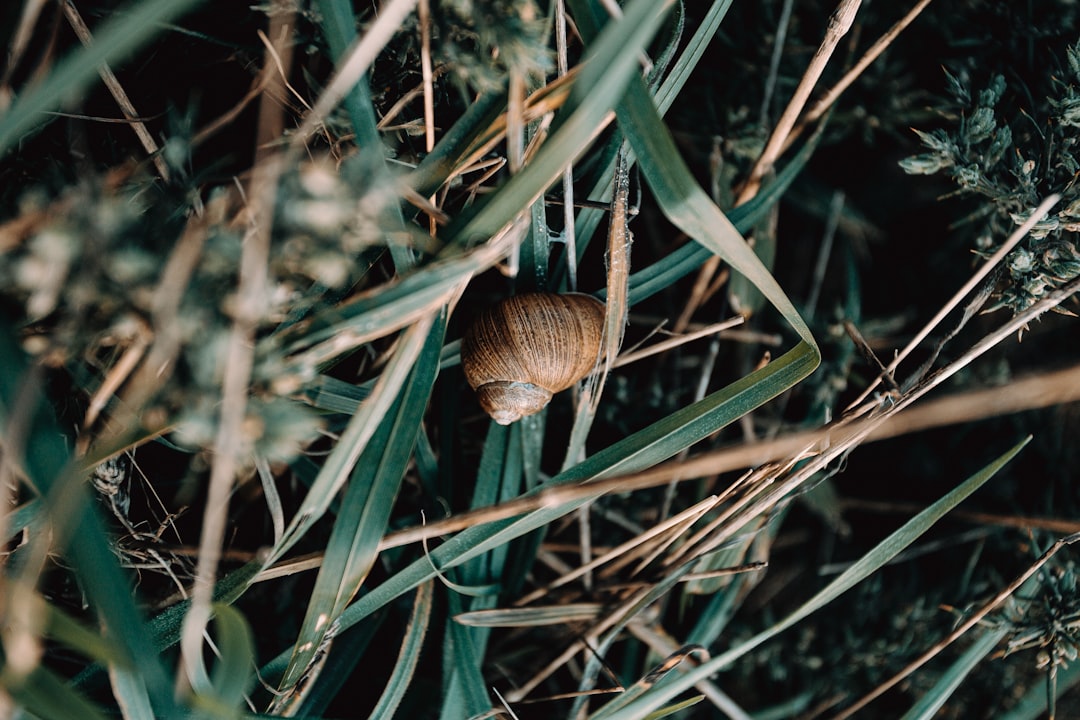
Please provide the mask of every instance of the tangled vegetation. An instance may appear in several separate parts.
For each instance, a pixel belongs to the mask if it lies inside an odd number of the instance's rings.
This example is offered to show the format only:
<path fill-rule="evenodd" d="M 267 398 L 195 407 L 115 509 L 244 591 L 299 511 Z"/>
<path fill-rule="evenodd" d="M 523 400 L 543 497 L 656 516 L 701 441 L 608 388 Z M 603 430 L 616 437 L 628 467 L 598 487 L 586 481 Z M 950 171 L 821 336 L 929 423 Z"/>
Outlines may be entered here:
<path fill-rule="evenodd" d="M 0 9 L 6 55 L 0 80 L 0 526 L 7 543 L 0 578 L 0 715 L 45 718 L 641 718 L 1070 717 L 1080 676 L 1076 569 L 1078 348 L 1080 32 L 1075 4 L 945 0 L 906 3 L 550 0 L 284 0 L 256 5 L 176 0 L 25 2 Z M 588 376 L 537 413 L 502 426 L 484 414 L 461 369 L 461 339 L 474 318 L 501 298 L 535 291 L 588 293 L 605 303 L 599 353 Z"/>

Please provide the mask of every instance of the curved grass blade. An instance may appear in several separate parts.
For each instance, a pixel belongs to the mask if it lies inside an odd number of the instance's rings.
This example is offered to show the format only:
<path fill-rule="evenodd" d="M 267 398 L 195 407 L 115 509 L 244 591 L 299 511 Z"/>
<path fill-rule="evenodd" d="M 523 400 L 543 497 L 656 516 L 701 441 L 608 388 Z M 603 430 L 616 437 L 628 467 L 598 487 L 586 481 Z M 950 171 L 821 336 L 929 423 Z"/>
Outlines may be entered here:
<path fill-rule="evenodd" d="M 0 116 L 0 157 L 27 135 L 45 126 L 47 119 L 43 113 L 58 109 L 82 92 L 98 78 L 98 69 L 103 65 L 121 60 L 146 43 L 163 29 L 163 24 L 175 19 L 201 2 L 201 0 L 145 0 L 134 4 L 124 12 L 117 12 L 95 32 L 95 41 L 68 54 L 42 82 L 26 89 L 6 113 Z"/>
<path fill-rule="evenodd" d="M 714 254 L 710 249 L 695 242 L 686 244 L 649 266 L 631 275 L 630 282 L 629 303 L 633 305 L 670 286 L 683 277 L 695 271 Z M 798 152 L 763 190 L 750 201 L 730 211 L 727 217 L 740 233 L 748 232 L 782 196 L 811 157 L 821 137 L 823 125 L 807 141 Z"/>
<path fill-rule="evenodd" d="M 669 133 L 663 124 L 641 81 L 636 78 L 617 110 L 620 123 L 638 158 L 638 164 L 658 203 L 669 220 L 699 243 L 721 257 L 734 269 L 746 277 L 784 317 L 805 343 L 818 355 L 817 347 L 811 332 L 777 282 L 762 264 L 734 226 L 698 185 L 679 154 Z"/>
<path fill-rule="evenodd" d="M 708 678 L 758 646 L 792 626 L 829 603 L 879 569 L 914 541 L 952 509 L 987 481 L 1019 452 L 1031 440 L 1029 436 L 948 493 L 891 534 L 820 591 L 782 620 L 765 630 L 694 669 L 677 677 L 669 676 L 629 703 L 618 698 L 590 716 L 590 720 L 635 720 L 658 708 L 699 681 Z"/>
<path fill-rule="evenodd" d="M 215 603 L 213 607 L 214 611 L 213 632 L 219 655 L 211 673 L 211 687 L 214 693 L 213 701 L 223 716 L 232 716 L 240 706 L 253 678 L 254 662 L 254 642 L 250 626 L 244 616 L 230 605 Z"/>
<path fill-rule="evenodd" d="M 155 717 L 150 699 L 145 685 L 137 674 L 129 669 L 114 665 L 110 665 L 108 669 L 112 690 L 124 720 L 154 720 Z"/>
<path fill-rule="evenodd" d="M 489 633 L 488 628 L 471 628 L 450 621 L 446 629 L 444 644 L 444 664 L 441 720 L 455 720 L 459 718 L 476 716 L 488 710 L 491 706 L 481 670 L 484 652 Z M 453 593 L 448 596 L 449 615 L 453 616 L 464 612 L 465 596 Z M 474 599 L 474 604 L 479 603 L 490 607 L 494 601 L 493 596 Z"/>
<path fill-rule="evenodd" d="M 821 357 L 811 332 L 779 285 L 750 248 L 732 223 L 701 188 L 690 172 L 662 121 L 643 80 L 636 76 L 631 79 L 626 92 L 616 109 L 620 127 L 634 151 L 638 165 L 661 209 L 670 221 L 689 236 L 727 262 L 733 269 L 746 277 L 784 317 L 816 357 Z M 587 40 L 596 35 L 602 19 L 600 7 L 585 0 L 570 0 L 579 29 Z"/>

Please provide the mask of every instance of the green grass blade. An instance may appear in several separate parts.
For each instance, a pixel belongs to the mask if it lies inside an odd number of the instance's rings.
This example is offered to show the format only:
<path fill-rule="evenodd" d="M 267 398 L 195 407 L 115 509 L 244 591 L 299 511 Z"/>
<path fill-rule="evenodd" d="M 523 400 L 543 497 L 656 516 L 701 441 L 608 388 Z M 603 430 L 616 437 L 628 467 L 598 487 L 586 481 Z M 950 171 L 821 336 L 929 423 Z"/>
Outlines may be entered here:
<path fill-rule="evenodd" d="M 411 273 L 401 280 L 379 288 L 344 305 L 323 310 L 304 322 L 262 340 L 259 345 L 259 353 L 264 356 L 289 355 L 277 375 L 292 372 L 304 378 L 311 377 L 324 365 L 370 340 L 385 336 L 430 314 L 432 308 L 446 304 L 472 276 L 488 269 L 501 259 L 515 236 L 510 232 L 494 241 L 477 247 L 451 260 L 432 264 Z"/>
<path fill-rule="evenodd" d="M 103 64 L 116 63 L 150 40 L 162 30 L 163 24 L 175 19 L 201 2 L 201 0 L 142 0 L 123 12 L 116 12 L 112 18 L 94 31 L 95 39 L 89 47 L 81 47 L 69 53 L 43 81 L 25 90 L 5 114 L 0 117 L 0 158 L 27 134 L 44 127 L 47 119 L 44 113 L 59 109 L 83 92 L 91 84 L 98 80 L 98 70 Z"/>
<path fill-rule="evenodd" d="M 372 640 L 376 635 L 389 613 L 378 613 L 363 624 L 355 626 L 340 634 L 335 638 L 327 660 L 320 670 L 318 680 L 307 694 L 299 713 L 299 717 L 321 717 L 345 685 L 354 679 L 356 667 L 362 658 L 370 649 Z M 275 684 L 283 674 L 285 662 L 271 675 L 264 675 L 262 679 Z"/>
<path fill-rule="evenodd" d="M 370 716 L 371 720 L 380 720 L 392 718 L 409 686 L 418 663 L 428 625 L 430 620 L 434 594 L 434 586 L 432 581 L 419 586 L 413 608 L 392 674 Z"/>
<path fill-rule="evenodd" d="M 684 701 L 673 704 L 648 715 L 644 720 L 659 720 L 662 718 L 669 717 L 683 710 L 691 707 L 699 703 L 704 700 L 704 696 L 695 696 Z"/>
<path fill-rule="evenodd" d="M 713 38 L 732 3 L 732 0 L 715 0 L 698 23 L 693 34 L 656 93 L 656 105 L 660 115 L 665 115 L 697 66 Z"/>
<path fill-rule="evenodd" d="M 470 628 L 451 621 L 446 626 L 444 645 L 444 688 L 440 720 L 455 720 L 480 714 L 488 710 L 491 705 L 482 671 L 484 649 L 489 632 L 486 628 Z M 448 607 L 451 617 L 465 611 L 465 596 L 452 592 L 448 597 Z M 489 607 L 494 604 L 494 598 L 473 598 L 472 608 L 478 604 Z"/>
<path fill-rule="evenodd" d="M 230 605 L 215 603 L 214 608 L 213 633 L 219 656 L 214 664 L 211 676 L 211 685 L 215 694 L 215 700 L 223 710 L 230 714 L 240 707 L 253 679 L 254 661 L 254 642 L 251 629 L 243 615 Z"/>
<path fill-rule="evenodd" d="M 1009 632 L 1009 627 L 1002 627 L 985 631 L 962 655 L 943 672 L 933 687 L 924 694 L 903 717 L 902 720 L 931 720 L 964 680 Z"/>
<path fill-rule="evenodd" d="M 721 258 L 750 281 L 784 317 L 805 343 L 817 351 L 811 332 L 783 291 L 724 213 L 717 207 L 699 186 L 679 154 L 669 133 L 659 117 L 643 83 L 636 77 L 617 111 L 621 127 L 635 151 L 641 171 L 663 212 L 676 226 Z"/>
<path fill-rule="evenodd" d="M 367 398 L 370 393 L 370 388 L 362 385 L 357 385 L 326 375 L 319 375 L 307 384 L 303 390 L 303 395 L 306 401 L 316 408 L 324 411 L 351 415 L 356 411 L 362 401 Z"/>
<path fill-rule="evenodd" d="M 454 621 L 447 625 L 445 640 L 453 660 L 444 674 L 444 696 L 448 699 L 441 717 L 450 718 L 480 714 L 490 706 L 482 671 L 483 662 L 490 633 L 486 627 L 468 626 Z M 519 493 L 523 475 L 522 425 L 501 426 L 491 421 L 481 457 L 477 481 L 470 504 L 471 509 L 489 506 Z M 496 605 L 507 567 L 508 546 L 495 547 L 459 566 L 451 573 L 458 582 L 452 584 L 443 579 L 451 591 L 448 602 L 452 617 L 489 610 Z M 461 585 L 470 588 L 486 588 L 485 592 L 460 593 Z"/>
<path fill-rule="evenodd" d="M 305 674 L 334 622 L 359 589 L 375 562 L 379 543 L 386 529 L 397 492 L 410 460 L 439 365 L 439 356 L 445 332 L 448 310 L 444 308 L 432 325 L 409 376 L 395 401 L 382 419 L 355 465 L 333 528 L 292 658 L 279 687 L 281 691 L 289 692 Z"/>
<path fill-rule="evenodd" d="M 774 625 L 694 669 L 677 677 L 666 678 L 636 700 L 620 707 L 615 700 L 591 716 L 591 720 L 632 720 L 642 717 L 700 681 L 708 678 L 747 653 L 829 603 L 879 569 L 913 542 L 946 514 L 987 481 L 1019 452 L 1030 441 L 1029 437 L 1023 440 L 896 530 L 820 591 L 789 615 Z"/>
<path fill-rule="evenodd" d="M 583 602 L 581 603 L 568 603 L 559 605 L 470 611 L 454 616 L 453 620 L 459 624 L 475 627 L 530 627 L 562 624 L 584 620 L 592 620 L 600 616 L 604 608 L 601 603 Z"/>
<path fill-rule="evenodd" d="M 155 716 L 145 684 L 138 674 L 129 669 L 114 665 L 109 665 L 109 672 L 110 682 L 115 700 L 120 708 L 124 720 L 154 720 Z"/>
<path fill-rule="evenodd" d="M 123 665 L 125 659 L 115 646 L 102 636 L 98 629 L 86 626 L 58 608 L 42 600 L 40 610 L 46 617 L 45 633 L 47 637 L 98 662 L 114 665 Z"/>
<path fill-rule="evenodd" d="M 356 137 L 355 141 L 361 152 L 366 153 L 378 172 L 386 172 L 385 152 L 375 115 L 373 102 L 366 77 L 361 77 L 342 101 L 349 115 Z M 352 4 L 349 0 L 320 0 L 318 4 L 322 21 L 321 26 L 334 61 L 340 62 L 357 39 Z M 415 261 L 412 251 L 399 243 L 390 241 L 388 247 L 397 271 L 401 273 L 412 267 Z M 404 217 L 398 204 L 390 204 L 387 209 L 388 228 L 404 228 Z"/>
<path fill-rule="evenodd" d="M 357 38 L 356 22 L 351 3 L 346 0 L 318 0 L 318 6 L 321 17 L 321 28 L 326 39 L 334 62 L 340 62 Z M 355 141 L 356 145 L 368 152 L 376 151 L 382 156 L 382 142 L 373 108 L 373 102 L 366 78 L 362 78 L 343 99 L 342 103 L 348 112 L 356 136 Z"/>
<path fill-rule="evenodd" d="M 99 708 L 77 692 L 56 675 L 42 667 L 37 667 L 24 677 L 14 677 L 10 668 L 6 667 L 0 674 L 0 683 L 20 707 L 41 720 L 106 720 L 107 716 Z"/>
<path fill-rule="evenodd" d="M 631 79 L 626 92 L 616 109 L 621 129 L 634 151 L 638 165 L 657 202 L 670 221 L 689 236 L 728 263 L 733 269 L 746 277 L 784 317 L 807 345 L 818 355 L 817 346 L 809 329 L 779 285 L 754 253 L 733 224 L 700 187 L 679 153 L 670 134 L 664 125 L 643 80 L 636 76 Z M 586 39 L 595 36 L 602 18 L 602 10 L 595 4 L 580 0 L 570 0 L 578 26 Z"/>
<path fill-rule="evenodd" d="M 9 513 L 6 520 L 6 529 L 9 539 L 29 528 L 36 528 L 41 522 L 43 510 L 40 498 L 34 498 L 22 504 Z"/>
<path fill-rule="evenodd" d="M 280 559 L 325 513 L 339 490 L 345 483 L 378 426 L 377 418 L 384 417 L 396 398 L 427 338 L 433 320 L 429 317 L 417 322 L 405 332 L 400 345 L 380 378 L 368 400 L 349 421 L 338 442 L 320 469 L 308 493 L 286 531 L 285 536 L 272 550 L 268 559 L 268 564 Z"/>
<path fill-rule="evenodd" d="M 0 332 L 0 426 L 3 430 L 5 450 L 11 455 L 9 461 L 20 463 L 31 485 L 45 498 L 44 506 L 55 533 L 56 550 L 65 554 L 78 572 L 82 588 L 103 625 L 109 628 L 109 638 L 126 667 L 135 669 L 145 683 L 158 709 L 169 712 L 173 705 L 171 688 L 131 594 L 117 589 L 130 587 L 129 578 L 120 568 L 100 518 L 88 494 L 84 479 L 70 463 L 65 434 L 32 379 L 28 381 L 29 365 L 9 328 L 3 327 Z M 21 444 L 8 442 L 12 422 L 18 422 L 24 437 Z"/>
<path fill-rule="evenodd" d="M 672 285 L 678 280 L 696 270 L 713 255 L 711 250 L 697 243 L 688 243 L 651 265 L 632 274 L 630 280 L 629 303 L 633 305 Z M 730 211 L 728 215 L 729 219 L 739 232 L 748 232 L 782 196 L 811 157 L 821 137 L 820 127 L 775 177 L 754 199 Z"/>

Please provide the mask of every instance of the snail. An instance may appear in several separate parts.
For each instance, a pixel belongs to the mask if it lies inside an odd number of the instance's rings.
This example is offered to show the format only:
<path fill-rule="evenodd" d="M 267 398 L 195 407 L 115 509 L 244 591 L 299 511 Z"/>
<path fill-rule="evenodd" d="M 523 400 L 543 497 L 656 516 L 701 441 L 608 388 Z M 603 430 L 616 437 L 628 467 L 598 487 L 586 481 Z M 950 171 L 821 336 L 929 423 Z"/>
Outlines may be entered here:
<path fill-rule="evenodd" d="M 567 389 L 592 371 L 599 357 L 604 321 L 604 304 L 591 296 L 583 294 L 530 293 L 510 297 L 482 313 L 464 334 L 461 347 L 461 360 L 466 379 L 477 394 L 481 406 L 499 424 L 507 425 L 523 417 L 537 413 L 547 405 L 554 393 Z"/>

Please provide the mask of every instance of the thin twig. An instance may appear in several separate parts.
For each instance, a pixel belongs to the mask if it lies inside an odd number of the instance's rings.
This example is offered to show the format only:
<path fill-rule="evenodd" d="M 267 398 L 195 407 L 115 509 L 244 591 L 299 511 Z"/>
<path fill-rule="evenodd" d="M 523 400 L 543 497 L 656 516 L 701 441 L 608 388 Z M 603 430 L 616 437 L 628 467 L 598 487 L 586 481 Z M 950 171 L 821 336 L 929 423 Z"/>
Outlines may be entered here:
<path fill-rule="evenodd" d="M 915 336 L 909 342 L 896 356 L 885 369 L 884 373 L 878 375 L 849 407 L 853 407 L 862 403 L 866 398 L 881 382 L 885 374 L 892 375 L 898 366 L 971 291 L 978 286 L 1060 199 L 1060 195 L 1052 194 L 1039 205 L 1027 220 L 1016 229 L 996 252 L 987 260 Z"/>
<path fill-rule="evenodd" d="M 812 58 L 808 67 L 788 104 L 773 130 L 768 141 L 739 194 L 737 204 L 744 203 L 756 195 L 765 176 L 772 168 L 783 150 L 787 139 L 829 60 L 842 38 L 849 30 L 861 4 L 861 0 L 841 0 L 840 4 L 830 17 L 825 37 Z"/>
<path fill-rule="evenodd" d="M 1057 540 L 1048 550 L 1010 584 L 1003 589 L 981 608 L 971 615 L 952 632 L 889 679 L 864 696 L 858 701 L 835 716 L 832 720 L 843 720 L 851 716 L 888 690 L 893 687 L 927 662 L 936 656 L 949 645 L 972 628 L 1016 591 L 1058 552 L 1064 547 L 1080 540 L 1080 532 Z"/>
<path fill-rule="evenodd" d="M 825 36 L 811 60 L 786 108 L 774 127 L 767 143 L 739 192 L 735 204 L 740 205 L 752 199 L 757 193 L 766 174 L 770 172 L 783 149 L 785 142 L 810 96 L 825 67 L 843 36 L 847 33 L 861 4 L 861 0 L 840 0 L 840 4 L 830 17 Z M 674 327 L 675 331 L 681 331 L 704 302 L 713 277 L 720 266 L 720 258 L 714 255 L 702 266 L 695 281 L 690 298 Z"/>
<path fill-rule="evenodd" d="M 139 115 L 117 78 L 108 65 L 103 63 L 99 69 L 100 76 L 125 117 L 129 122 L 138 139 L 150 157 L 160 177 L 168 182 L 169 176 L 168 168 L 156 143 L 143 122 L 139 119 Z M 63 4 L 65 15 L 74 32 L 84 46 L 89 47 L 93 41 L 92 35 L 75 6 L 73 0 L 66 0 Z"/>
<path fill-rule="evenodd" d="M 425 134 L 425 149 L 427 153 L 431 153 L 435 144 L 434 93 L 431 54 L 431 20 L 429 6 L 429 0 L 419 0 L 418 11 L 418 17 L 421 33 L 421 60 L 423 95 L 424 126 Z M 428 229 L 431 236 L 435 237 L 437 230 L 437 218 L 433 215 L 429 215 Z M 432 195 L 429 200 L 433 206 L 437 201 L 436 196 Z"/>
<path fill-rule="evenodd" d="M 784 145 L 784 151 L 811 125 L 819 120 L 836 101 L 839 97 L 896 38 L 899 34 L 905 30 L 928 5 L 932 0 L 919 0 L 911 10 L 875 42 L 858 61 L 843 77 L 840 81 L 818 100 L 814 104 L 789 135 Z"/>
<path fill-rule="evenodd" d="M 250 195 L 249 226 L 242 245 L 236 308 L 226 347 L 227 359 L 223 372 L 221 413 L 214 443 L 214 460 L 211 467 L 206 505 L 200 537 L 200 548 L 190 606 L 182 627 L 181 650 L 187 683 L 196 689 L 206 682 L 202 644 L 210 616 L 217 568 L 224 540 L 229 500 L 237 470 L 242 462 L 248 394 L 254 362 L 254 336 L 265 306 L 271 226 L 278 179 L 283 169 L 282 156 L 270 154 L 267 141 L 276 132 L 280 136 L 282 124 L 282 107 L 265 92 L 261 99 L 256 145 L 256 159 Z M 266 52 L 264 63 L 283 61 L 286 68 L 291 60 L 288 28 L 292 28 L 292 15 L 271 15 L 271 35 L 278 44 L 274 53 Z M 284 84 L 284 77 L 277 76 L 274 82 Z"/>

